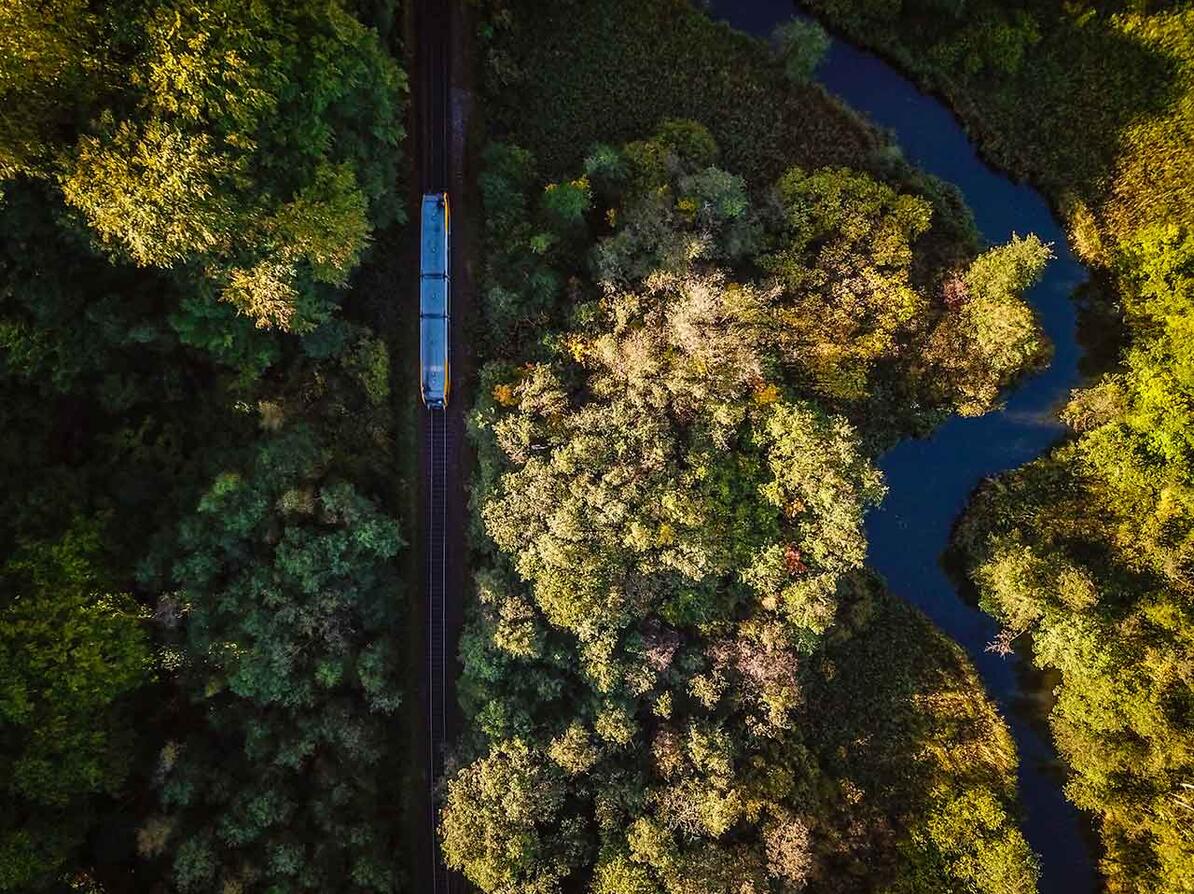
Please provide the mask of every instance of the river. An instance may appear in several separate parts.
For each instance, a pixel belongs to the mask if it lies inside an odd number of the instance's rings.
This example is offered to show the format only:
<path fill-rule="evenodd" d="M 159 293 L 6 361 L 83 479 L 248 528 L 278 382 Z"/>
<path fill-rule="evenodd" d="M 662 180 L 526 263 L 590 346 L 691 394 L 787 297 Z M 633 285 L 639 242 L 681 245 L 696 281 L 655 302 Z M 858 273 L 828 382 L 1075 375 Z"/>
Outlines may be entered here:
<path fill-rule="evenodd" d="M 985 164 L 948 108 L 875 56 L 835 38 L 816 76 L 825 87 L 893 135 L 910 163 L 960 187 L 987 244 L 1005 243 L 1013 233 L 1033 233 L 1052 245 L 1056 256 L 1029 296 L 1055 348 L 1050 367 L 1022 381 L 1008 397 L 1004 409 L 975 419 L 951 418 L 926 439 L 904 441 L 879 459 L 890 490 L 884 504 L 868 516 L 869 564 L 883 575 L 894 592 L 921 609 L 967 651 L 1014 734 L 1020 758 L 1019 792 L 1025 815 L 1023 831 L 1042 863 L 1041 892 L 1076 894 L 1100 889 L 1090 822 L 1063 798 L 1064 774 L 1042 718 L 1051 702 L 1051 685 L 1020 655 L 1001 657 L 984 650 L 998 630 L 994 621 L 962 597 L 941 564 L 955 522 L 978 483 L 987 476 L 1020 466 L 1045 452 L 1063 434 L 1056 411 L 1080 380 L 1076 311 L 1071 295 L 1087 278 L 1087 272 L 1069 251 L 1064 233 L 1044 199 L 1030 186 L 1015 183 Z M 713 0 L 709 13 L 737 28 L 763 38 L 796 13 L 791 0 Z"/>

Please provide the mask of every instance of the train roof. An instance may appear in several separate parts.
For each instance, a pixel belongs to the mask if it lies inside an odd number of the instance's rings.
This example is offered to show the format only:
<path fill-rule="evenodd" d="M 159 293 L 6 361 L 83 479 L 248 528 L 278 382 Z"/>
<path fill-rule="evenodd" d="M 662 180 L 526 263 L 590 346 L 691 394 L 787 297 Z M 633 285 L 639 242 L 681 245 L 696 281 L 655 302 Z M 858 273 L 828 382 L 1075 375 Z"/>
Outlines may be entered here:
<path fill-rule="evenodd" d="M 446 399 L 447 375 L 448 320 L 441 317 L 425 317 L 420 319 L 420 342 L 422 390 L 424 400 L 429 404 L 443 403 Z"/>
<path fill-rule="evenodd" d="M 449 282 L 444 278 L 423 277 L 420 281 L 420 316 L 446 317 L 449 313 Z"/>
<path fill-rule="evenodd" d="M 421 251 L 420 268 L 422 276 L 447 276 L 449 212 L 447 196 L 443 192 L 423 195 L 421 214 Z"/>

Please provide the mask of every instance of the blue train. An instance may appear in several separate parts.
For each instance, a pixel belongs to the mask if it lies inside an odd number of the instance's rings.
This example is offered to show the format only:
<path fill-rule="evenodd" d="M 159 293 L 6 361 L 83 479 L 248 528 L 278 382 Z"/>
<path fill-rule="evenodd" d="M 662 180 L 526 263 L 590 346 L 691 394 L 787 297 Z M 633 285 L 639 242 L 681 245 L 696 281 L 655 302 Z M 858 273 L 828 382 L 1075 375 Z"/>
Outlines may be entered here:
<path fill-rule="evenodd" d="M 447 193 L 433 193 L 423 195 L 421 211 L 420 324 L 421 396 L 427 408 L 441 409 L 447 406 L 450 389 L 449 340 L 450 318 L 450 207 Z"/>

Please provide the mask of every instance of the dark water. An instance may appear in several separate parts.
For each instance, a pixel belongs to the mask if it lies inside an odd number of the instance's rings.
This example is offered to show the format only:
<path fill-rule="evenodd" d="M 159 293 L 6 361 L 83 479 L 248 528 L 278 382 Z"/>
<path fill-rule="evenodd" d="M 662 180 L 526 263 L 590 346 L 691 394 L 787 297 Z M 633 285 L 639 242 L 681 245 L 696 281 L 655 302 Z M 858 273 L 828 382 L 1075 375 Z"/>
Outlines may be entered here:
<path fill-rule="evenodd" d="M 1013 731 L 1020 755 L 1019 787 L 1028 841 L 1042 859 L 1042 892 L 1085 892 L 1099 889 L 1088 821 L 1063 798 L 1061 769 L 1040 717 L 1049 686 L 1017 655 L 1004 658 L 984 651 L 998 625 L 961 597 L 940 564 L 952 527 L 976 485 L 986 476 L 1022 465 L 1046 451 L 1062 433 L 1055 411 L 1080 381 L 1075 307 L 1069 297 L 1088 275 L 1069 252 L 1064 233 L 1041 196 L 1028 186 L 1017 184 L 985 165 L 948 109 L 876 57 L 836 39 L 816 76 L 825 86 L 878 125 L 893 132 L 908 161 L 960 188 L 987 243 L 1006 242 L 1013 233 L 1034 233 L 1053 246 L 1056 257 L 1029 295 L 1056 350 L 1049 368 L 1026 380 L 1009 396 L 1004 410 L 975 419 L 951 418 L 928 439 L 903 442 L 879 459 L 890 489 L 887 499 L 867 520 L 870 565 L 884 575 L 894 592 L 917 606 L 966 649 Z M 791 0 L 713 0 L 710 14 L 761 38 L 795 14 Z"/>

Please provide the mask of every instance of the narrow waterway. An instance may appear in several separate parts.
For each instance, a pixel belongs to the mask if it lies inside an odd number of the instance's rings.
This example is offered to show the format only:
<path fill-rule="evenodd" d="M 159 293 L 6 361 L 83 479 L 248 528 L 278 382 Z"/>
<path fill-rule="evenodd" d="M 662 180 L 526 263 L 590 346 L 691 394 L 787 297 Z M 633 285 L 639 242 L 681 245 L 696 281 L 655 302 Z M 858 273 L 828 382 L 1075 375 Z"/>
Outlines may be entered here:
<path fill-rule="evenodd" d="M 1028 293 L 1056 350 L 1050 367 L 1019 384 L 1001 411 L 975 419 L 951 418 L 928 439 L 903 442 L 879 459 L 891 492 L 881 507 L 868 516 L 869 563 L 885 577 L 896 594 L 916 605 L 966 649 L 1013 731 L 1020 757 L 1019 790 L 1025 813 L 1024 833 L 1042 861 L 1041 892 L 1078 894 L 1099 889 L 1088 821 L 1063 798 L 1063 772 L 1040 717 L 1050 695 L 1048 686 L 1020 656 L 999 657 L 984 650 L 998 630 L 993 620 L 962 598 L 940 563 L 954 523 L 977 484 L 986 476 L 1022 465 L 1046 451 L 1062 432 L 1055 412 L 1080 379 L 1075 307 L 1070 297 L 1088 274 L 1069 252 L 1064 233 L 1043 198 L 1028 186 L 1015 183 L 985 164 L 949 110 L 877 57 L 836 39 L 816 76 L 825 87 L 894 135 L 909 162 L 960 187 L 985 240 L 992 245 L 1007 241 L 1013 233 L 1034 233 L 1053 246 L 1055 255 L 1040 284 Z M 710 15 L 765 39 L 776 26 L 797 14 L 791 0 L 713 0 Z"/>

